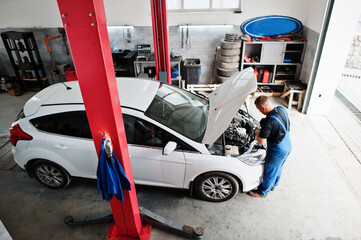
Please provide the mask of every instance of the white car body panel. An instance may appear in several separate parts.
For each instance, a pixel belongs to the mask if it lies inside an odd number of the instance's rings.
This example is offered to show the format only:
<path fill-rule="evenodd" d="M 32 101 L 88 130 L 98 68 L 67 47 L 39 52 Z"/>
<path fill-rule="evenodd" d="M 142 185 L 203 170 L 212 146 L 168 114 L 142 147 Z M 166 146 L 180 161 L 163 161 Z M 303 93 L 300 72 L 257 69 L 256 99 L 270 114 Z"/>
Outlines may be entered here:
<path fill-rule="evenodd" d="M 71 166 L 71 172 L 73 172 L 73 176 L 91 178 L 95 178 L 95 171 L 93 171 L 97 169 L 98 160 L 94 143 L 91 139 L 72 137 L 56 134 L 47 134 L 45 141 L 46 147 L 49 153 L 52 153 L 57 160 L 58 158 L 57 164 L 62 165 L 66 161 L 68 166 Z"/>
<path fill-rule="evenodd" d="M 209 113 L 206 131 L 202 142 L 210 145 L 214 143 L 228 127 L 237 112 L 241 107 L 247 96 L 253 92 L 257 90 L 257 80 L 255 76 L 253 68 L 250 67 L 240 72 L 234 74 L 218 88 L 211 93 L 208 98 L 210 103 L 209 109 Z"/>
<path fill-rule="evenodd" d="M 140 146 L 129 144 L 128 146 L 132 169 L 135 181 L 138 184 L 158 186 L 167 187 L 179 188 L 183 187 L 184 182 L 185 166 L 185 159 L 184 155 L 182 151 L 174 151 L 168 156 L 162 154 L 162 148 L 152 148 L 145 146 Z"/>
<path fill-rule="evenodd" d="M 141 79 L 136 80 L 131 78 L 121 78 L 121 81 L 117 81 L 120 103 L 122 105 L 137 109 L 144 111 L 147 109 L 160 85 L 160 81 L 153 81 Z M 54 104 L 69 103 L 73 104 L 76 103 L 83 103 L 83 101 L 79 85 L 77 81 L 72 81 L 65 84 L 71 88 L 71 90 L 64 90 L 67 88 L 61 83 L 52 85 L 44 89 L 35 95 L 25 104 L 24 108 L 24 112 L 26 116 L 30 116 L 36 113 L 42 104 L 50 105 Z M 140 80 L 142 84 L 138 84 Z"/>
<path fill-rule="evenodd" d="M 263 165 L 254 166 L 250 166 L 242 162 L 234 157 L 230 157 L 211 155 L 209 156 L 201 154 L 197 154 L 189 153 L 185 152 L 186 164 L 186 170 L 185 183 L 188 183 L 194 180 L 198 176 L 200 171 L 208 170 L 205 172 L 213 172 L 211 171 L 230 173 L 238 178 L 242 183 L 243 191 L 248 191 L 255 188 L 261 183 L 263 171 Z M 186 188 L 190 186 L 184 186 Z"/>
<path fill-rule="evenodd" d="M 161 128 L 194 149 L 194 151 L 182 151 L 177 149 L 168 155 L 162 155 L 162 148 L 152 148 L 130 144 L 128 146 L 135 183 L 140 184 L 166 187 L 183 188 L 189 189 L 191 183 L 197 177 L 204 173 L 215 171 L 228 173 L 233 175 L 242 182 L 243 191 L 247 191 L 256 187 L 260 182 L 263 170 L 263 165 L 251 166 L 234 157 L 211 155 L 204 143 L 196 142 L 144 115 L 144 111 L 148 108 L 155 95 L 160 83 L 155 81 L 127 78 L 118 79 L 118 89 L 123 113 L 140 118 Z M 61 166 L 72 176 L 90 178 L 95 179 L 98 159 L 93 141 L 90 139 L 67 136 L 39 131 L 28 120 L 51 114 L 85 110 L 77 81 L 65 83 L 73 89 L 67 90 L 63 84 L 55 84 L 36 94 L 24 107 L 26 117 L 13 124 L 18 123 L 23 131 L 34 137 L 32 141 L 25 141 L 19 140 L 12 151 L 17 164 L 22 168 L 32 159 L 43 159 L 51 161 Z M 235 97 L 245 98 L 254 87 L 253 80 L 245 85 L 237 82 L 233 93 L 232 87 L 227 85 L 224 89 L 232 92 L 226 105 L 223 105 L 222 96 L 220 89 L 214 96 L 210 107 L 214 110 L 204 138 L 205 143 L 213 143 L 223 132 L 233 117 L 238 109 L 239 99 L 233 101 Z M 222 107 L 222 115 L 226 114 L 230 121 L 222 120 L 217 116 L 216 105 Z M 247 87 L 247 94 L 239 95 L 239 87 Z"/>

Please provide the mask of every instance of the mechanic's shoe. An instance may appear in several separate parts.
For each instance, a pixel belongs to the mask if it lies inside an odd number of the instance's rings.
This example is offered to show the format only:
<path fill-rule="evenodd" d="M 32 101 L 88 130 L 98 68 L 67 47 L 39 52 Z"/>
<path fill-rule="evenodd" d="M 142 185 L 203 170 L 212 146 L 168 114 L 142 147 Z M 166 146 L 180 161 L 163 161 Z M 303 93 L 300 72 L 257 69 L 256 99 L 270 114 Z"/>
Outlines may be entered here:
<path fill-rule="evenodd" d="M 260 194 L 256 191 L 250 191 L 247 193 L 249 196 L 261 198 L 264 198 L 268 195 L 262 195 Z"/>

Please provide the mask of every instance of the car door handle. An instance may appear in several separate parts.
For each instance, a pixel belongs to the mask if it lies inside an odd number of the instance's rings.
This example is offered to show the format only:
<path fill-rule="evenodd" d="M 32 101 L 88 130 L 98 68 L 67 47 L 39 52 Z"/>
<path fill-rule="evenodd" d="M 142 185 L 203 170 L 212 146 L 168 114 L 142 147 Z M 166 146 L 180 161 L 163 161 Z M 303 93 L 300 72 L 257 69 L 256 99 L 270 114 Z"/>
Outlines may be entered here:
<path fill-rule="evenodd" d="M 63 144 L 57 144 L 55 145 L 53 146 L 59 149 L 68 149 L 68 147 Z"/>

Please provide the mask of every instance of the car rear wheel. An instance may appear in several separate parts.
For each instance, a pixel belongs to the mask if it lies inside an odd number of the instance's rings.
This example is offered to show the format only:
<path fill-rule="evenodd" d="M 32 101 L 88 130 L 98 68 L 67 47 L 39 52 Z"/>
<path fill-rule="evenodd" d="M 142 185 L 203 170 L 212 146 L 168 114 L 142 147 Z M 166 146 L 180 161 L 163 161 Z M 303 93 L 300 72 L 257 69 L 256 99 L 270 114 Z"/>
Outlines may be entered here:
<path fill-rule="evenodd" d="M 199 197 L 207 201 L 215 202 L 219 202 L 226 201 L 232 198 L 237 194 L 239 189 L 239 185 L 237 181 L 234 177 L 229 174 L 220 172 L 213 172 L 207 173 L 202 175 L 196 179 L 195 184 L 195 190 Z"/>
<path fill-rule="evenodd" d="M 36 179 L 42 184 L 50 188 L 57 189 L 63 188 L 67 186 L 70 182 L 70 180 L 71 180 L 69 175 L 64 169 L 59 166 L 48 161 L 39 161 L 37 162 L 36 162 L 33 168 L 33 173 Z"/>

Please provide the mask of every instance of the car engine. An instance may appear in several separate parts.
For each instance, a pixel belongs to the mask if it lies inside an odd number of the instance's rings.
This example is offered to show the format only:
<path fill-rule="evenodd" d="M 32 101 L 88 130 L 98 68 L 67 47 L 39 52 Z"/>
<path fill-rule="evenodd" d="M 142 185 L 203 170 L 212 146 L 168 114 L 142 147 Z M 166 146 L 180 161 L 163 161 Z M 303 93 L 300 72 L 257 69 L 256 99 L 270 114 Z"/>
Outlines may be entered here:
<path fill-rule="evenodd" d="M 228 155 L 235 156 L 240 155 L 246 152 L 249 152 L 250 148 L 254 148 L 257 149 L 262 147 L 257 143 L 255 143 L 256 138 L 255 131 L 259 126 L 259 122 L 248 114 L 248 113 L 240 109 L 233 119 L 229 126 L 224 133 L 209 149 L 212 154 L 221 155 Z"/>

